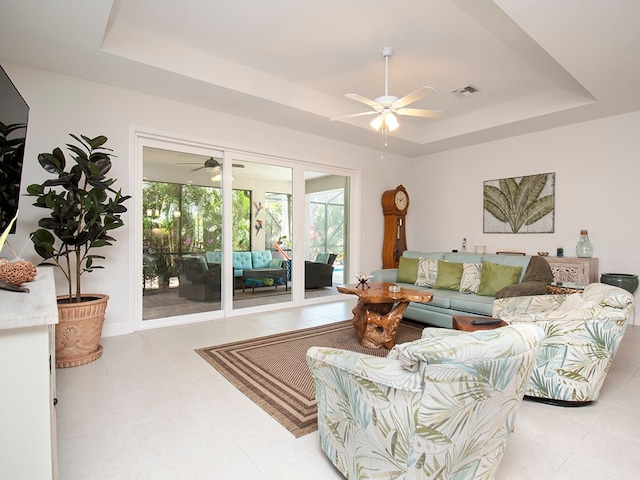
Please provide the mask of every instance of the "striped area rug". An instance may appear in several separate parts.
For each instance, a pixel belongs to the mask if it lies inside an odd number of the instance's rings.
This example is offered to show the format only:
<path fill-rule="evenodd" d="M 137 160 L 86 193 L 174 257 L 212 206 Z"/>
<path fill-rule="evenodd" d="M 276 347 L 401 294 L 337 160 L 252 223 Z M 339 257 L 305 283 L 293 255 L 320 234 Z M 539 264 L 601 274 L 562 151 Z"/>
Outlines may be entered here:
<path fill-rule="evenodd" d="M 332 324 L 199 349 L 195 351 L 215 368 L 237 388 L 284 426 L 297 438 L 317 430 L 317 408 L 312 377 L 306 362 L 306 352 L 312 346 L 332 347 L 379 356 L 386 356 L 388 349 L 373 349 L 361 347 L 350 320 Z M 397 344 L 419 339 L 424 325 L 403 321 L 398 329 Z"/>

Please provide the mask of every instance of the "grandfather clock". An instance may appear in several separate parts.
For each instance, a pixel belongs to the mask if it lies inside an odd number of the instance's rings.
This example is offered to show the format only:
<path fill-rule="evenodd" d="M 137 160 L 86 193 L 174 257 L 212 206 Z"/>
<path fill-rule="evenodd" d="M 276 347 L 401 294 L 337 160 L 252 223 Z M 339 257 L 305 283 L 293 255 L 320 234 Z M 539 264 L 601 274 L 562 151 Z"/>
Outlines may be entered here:
<path fill-rule="evenodd" d="M 409 197 L 406 190 L 403 185 L 399 185 L 395 190 L 384 191 L 381 199 L 384 218 L 384 238 L 382 254 L 383 269 L 398 267 L 400 258 L 403 252 L 407 250 L 406 239 L 406 215 L 409 204 Z"/>

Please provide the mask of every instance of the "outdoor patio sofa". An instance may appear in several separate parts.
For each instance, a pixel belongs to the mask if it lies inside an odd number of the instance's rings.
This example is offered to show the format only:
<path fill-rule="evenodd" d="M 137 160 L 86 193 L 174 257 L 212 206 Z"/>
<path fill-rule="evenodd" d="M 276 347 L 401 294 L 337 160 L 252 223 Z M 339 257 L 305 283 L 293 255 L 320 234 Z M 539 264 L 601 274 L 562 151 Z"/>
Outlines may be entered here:
<path fill-rule="evenodd" d="M 236 251 L 232 252 L 232 259 L 234 272 L 235 288 L 242 288 L 244 292 L 246 286 L 253 288 L 263 286 L 272 286 L 284 285 L 286 290 L 288 287 L 288 274 L 286 262 L 282 259 L 274 259 L 271 250 L 262 250 L 258 251 Z M 218 251 L 206 251 L 205 256 L 207 264 L 222 264 L 222 253 Z"/>

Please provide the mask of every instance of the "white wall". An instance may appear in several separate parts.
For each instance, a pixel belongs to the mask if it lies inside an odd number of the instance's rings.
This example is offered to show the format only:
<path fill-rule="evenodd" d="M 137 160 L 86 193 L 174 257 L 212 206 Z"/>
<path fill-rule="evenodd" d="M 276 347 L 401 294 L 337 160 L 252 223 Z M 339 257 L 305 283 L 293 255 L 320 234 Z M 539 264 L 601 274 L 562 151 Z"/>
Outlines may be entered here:
<path fill-rule="evenodd" d="M 640 172 L 640 112 L 627 114 L 458 149 L 413 160 L 412 174 L 404 180 L 411 197 L 411 206 L 407 221 L 408 247 L 414 250 L 447 251 L 461 248 L 462 237 L 467 237 L 468 250 L 477 244 L 486 245 L 489 252 L 504 248 L 518 249 L 534 255 L 536 251 L 548 251 L 554 256 L 557 247 L 564 247 L 565 256 L 574 256 L 580 228 L 587 228 L 595 250 L 594 257 L 599 257 L 599 273 L 611 272 L 640 274 L 638 195 Z M 483 181 L 548 172 L 556 172 L 556 190 L 555 234 L 483 234 Z M 636 301 L 640 300 L 640 292 L 636 292 Z"/>
<path fill-rule="evenodd" d="M 588 228 L 602 272 L 640 273 L 640 256 L 635 252 L 640 226 L 636 219 L 637 190 L 640 112 L 575 125 L 441 153 L 413 160 L 385 153 L 384 160 L 380 160 L 380 152 L 138 93 L 12 64 L 4 64 L 5 69 L 31 108 L 22 189 L 29 183 L 42 181 L 48 177 L 36 161 L 37 154 L 66 144 L 70 132 L 92 136 L 104 134 L 117 155 L 112 173 L 126 192 L 136 195 L 130 175 L 130 126 L 134 125 L 229 147 L 250 149 L 323 165 L 349 166 L 361 170 L 360 235 L 360 254 L 355 267 L 365 273 L 380 267 L 383 227 L 380 199 L 383 192 L 404 183 L 411 197 L 407 228 L 408 248 L 418 250 L 450 250 L 458 247 L 465 236 L 469 246 L 485 244 L 490 252 L 500 248 L 520 248 L 531 254 L 542 249 L 552 252 L 561 245 L 570 257 L 577 242 L 580 228 Z M 482 184 L 483 180 L 556 171 L 556 207 L 555 234 L 483 235 L 482 230 Z M 105 328 L 105 335 L 127 332 L 136 313 L 131 311 L 133 278 L 139 272 L 131 263 L 129 245 L 133 240 L 133 230 L 127 222 L 125 227 L 115 231 L 116 245 L 104 252 L 108 257 L 105 270 L 87 274 L 84 291 L 108 293 L 111 297 Z M 14 248 L 22 245 L 42 214 L 27 197 L 21 199 L 18 232 L 9 239 Z M 22 257 L 39 262 L 29 243 Z M 58 293 L 64 293 L 63 283 L 58 281 Z"/>
<path fill-rule="evenodd" d="M 322 165 L 343 166 L 347 164 L 362 171 L 362 199 L 360 216 L 361 254 L 355 267 L 362 271 L 368 271 L 379 267 L 382 244 L 382 221 L 380 198 L 382 192 L 399 184 L 409 162 L 406 158 L 385 154 L 384 165 L 380 159 L 380 152 L 322 138 L 151 96 L 12 64 L 3 64 L 5 69 L 30 107 L 22 190 L 30 183 L 43 181 L 48 177 L 36 161 L 37 154 L 65 144 L 70 140 L 68 133 L 85 134 L 89 136 L 107 135 L 110 146 L 118 156 L 111 172 L 126 193 L 136 195 L 130 175 L 130 126 L 134 125 L 190 138 L 195 138 L 223 146 L 254 150 Z M 83 291 L 107 293 L 111 298 L 105 324 L 105 335 L 125 333 L 134 322 L 132 316 L 142 313 L 132 312 L 133 285 L 132 276 L 140 273 L 131 260 L 129 246 L 133 239 L 133 228 L 127 223 L 132 215 L 126 214 L 124 227 L 114 232 L 117 241 L 113 247 L 103 250 L 107 257 L 105 270 L 87 274 Z M 8 239 L 14 247 L 22 245 L 30 232 L 34 231 L 43 211 L 31 206 L 31 198 L 25 197 L 20 200 L 20 215 L 17 233 Z M 40 262 L 29 243 L 22 257 L 34 262 Z M 66 291 L 59 277 L 57 283 L 59 293 Z M 390 169 L 385 166 L 390 163 L 395 167 Z"/>

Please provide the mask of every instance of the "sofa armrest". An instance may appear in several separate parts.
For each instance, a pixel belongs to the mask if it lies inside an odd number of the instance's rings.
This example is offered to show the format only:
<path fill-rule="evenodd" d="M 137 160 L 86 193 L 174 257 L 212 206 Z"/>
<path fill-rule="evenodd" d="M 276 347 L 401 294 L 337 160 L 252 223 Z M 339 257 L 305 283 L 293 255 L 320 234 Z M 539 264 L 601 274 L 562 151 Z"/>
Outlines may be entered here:
<path fill-rule="evenodd" d="M 501 318 L 526 314 L 533 314 L 542 313 L 548 310 L 556 308 L 565 301 L 567 294 L 563 295 L 542 295 L 530 296 L 508 297 L 493 300 L 493 308 L 492 317 Z"/>
<path fill-rule="evenodd" d="M 365 386 L 367 390 L 372 390 L 374 386 L 387 387 L 414 392 L 421 392 L 423 381 L 421 374 L 417 371 L 413 372 L 406 370 L 398 360 L 375 356 L 333 348 L 317 347 L 312 347 L 308 350 L 306 358 L 310 369 L 315 376 L 317 372 L 323 369 L 329 369 L 336 372 L 343 372 L 366 381 L 364 382 L 357 382 Z"/>
<path fill-rule="evenodd" d="M 397 279 L 397 274 L 398 270 L 396 267 L 391 269 L 381 269 L 372 271 L 370 275 L 372 276 L 371 281 L 376 282 L 382 282 L 395 283 Z"/>
<path fill-rule="evenodd" d="M 428 327 L 423 329 L 421 337 L 423 339 L 448 336 L 455 336 L 464 333 L 464 332 L 460 330 L 446 329 L 435 327 Z"/>

